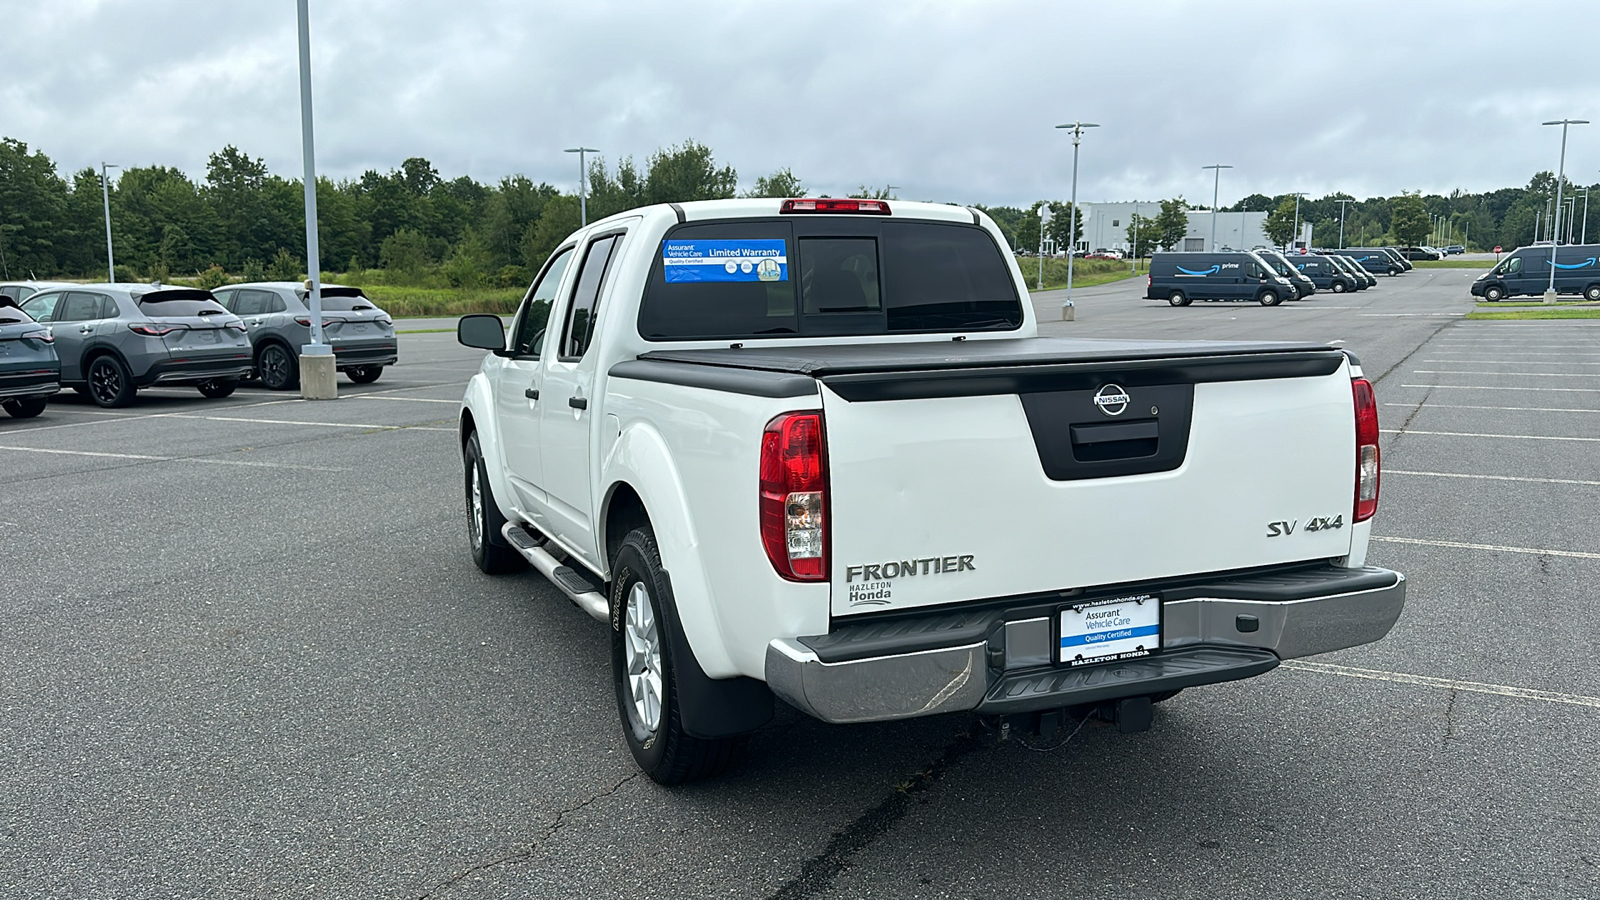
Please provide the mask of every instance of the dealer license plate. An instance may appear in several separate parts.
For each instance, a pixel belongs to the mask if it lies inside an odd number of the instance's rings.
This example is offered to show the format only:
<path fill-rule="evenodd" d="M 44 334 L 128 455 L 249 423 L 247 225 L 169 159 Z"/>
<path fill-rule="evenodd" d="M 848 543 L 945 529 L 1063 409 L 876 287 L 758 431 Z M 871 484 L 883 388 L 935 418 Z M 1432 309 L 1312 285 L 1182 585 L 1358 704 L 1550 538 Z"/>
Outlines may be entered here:
<path fill-rule="evenodd" d="M 1159 649 L 1161 640 L 1161 602 L 1153 593 L 1088 602 L 1062 609 L 1060 615 L 1058 662 L 1075 666 L 1144 657 Z"/>

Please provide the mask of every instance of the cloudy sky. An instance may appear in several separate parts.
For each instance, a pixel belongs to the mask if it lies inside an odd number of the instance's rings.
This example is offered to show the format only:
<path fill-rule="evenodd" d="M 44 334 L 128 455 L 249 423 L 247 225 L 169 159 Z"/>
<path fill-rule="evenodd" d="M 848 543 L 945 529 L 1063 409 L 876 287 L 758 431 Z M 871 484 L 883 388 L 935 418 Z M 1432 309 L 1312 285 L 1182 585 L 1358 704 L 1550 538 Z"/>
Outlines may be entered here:
<path fill-rule="evenodd" d="M 1021 2 L 854 0 L 619 2 L 612 0 L 310 0 L 319 173 L 341 179 L 425 156 L 444 174 L 490 181 L 515 172 L 574 191 L 577 165 L 561 149 L 587 143 L 611 161 L 694 138 L 740 172 L 741 184 L 788 165 L 815 194 L 893 183 L 901 197 L 995 204 L 1066 198 L 1070 186 L 1071 140 L 1051 126 L 1076 119 L 1100 123 L 1083 141 L 1078 195 L 1086 201 L 1177 196 L 1209 204 L 1213 184 L 1204 164 L 1223 162 L 1222 203 L 1253 193 L 1347 191 L 1359 197 L 1408 191 L 1482 190 L 1521 184 L 1558 161 L 1560 130 L 1538 125 L 1552 118 L 1593 118 L 1598 124 L 1572 129 L 1566 171 L 1580 183 L 1600 181 L 1600 70 L 1582 57 L 1600 20 L 1595 0 L 1521 3 L 1423 2 Z M 0 133 L 45 151 L 65 174 L 100 162 L 173 165 L 202 178 L 206 156 L 230 142 L 291 177 L 300 171 L 295 0 L 0 0 Z"/>

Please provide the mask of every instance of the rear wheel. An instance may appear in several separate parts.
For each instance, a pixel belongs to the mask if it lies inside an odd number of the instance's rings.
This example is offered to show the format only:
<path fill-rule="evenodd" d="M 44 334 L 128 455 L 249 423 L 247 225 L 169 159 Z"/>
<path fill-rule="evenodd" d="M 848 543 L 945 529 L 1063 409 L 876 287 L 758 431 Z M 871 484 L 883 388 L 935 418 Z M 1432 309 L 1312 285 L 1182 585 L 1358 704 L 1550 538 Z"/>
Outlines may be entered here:
<path fill-rule="evenodd" d="M 625 740 L 639 767 L 660 784 L 680 784 L 724 773 L 742 751 L 748 739 L 745 735 L 710 739 L 692 737 L 683 729 L 673 650 L 672 622 L 662 614 L 673 599 L 650 528 L 636 528 L 624 538 L 617 553 L 610 595 L 612 610 L 612 661 L 616 696 Z"/>
<path fill-rule="evenodd" d="M 1504 298 L 1505 292 L 1503 288 L 1497 285 L 1491 285 L 1486 287 L 1483 293 L 1484 298 L 1489 302 L 1497 302 Z"/>
<path fill-rule="evenodd" d="M 465 495 L 469 540 L 473 560 L 480 570 L 488 574 L 501 574 L 519 570 L 527 564 L 524 558 L 505 542 L 501 531 L 506 521 L 495 501 L 488 479 L 477 435 L 474 431 L 468 437 L 463 449 Z"/>
<path fill-rule="evenodd" d="M 1274 290 L 1268 289 L 1262 291 L 1257 298 L 1258 302 L 1264 306 L 1275 306 L 1282 302 L 1280 297 Z"/>
<path fill-rule="evenodd" d="M 4 401 L 1 405 L 10 416 L 17 418 L 31 418 L 37 416 L 46 408 L 47 400 L 43 398 L 30 398 L 28 399 L 17 399 Z"/>
<path fill-rule="evenodd" d="M 1170 305 L 1176 307 L 1187 306 L 1191 302 L 1182 291 L 1173 291 L 1169 296 L 1168 301 Z"/>
<path fill-rule="evenodd" d="M 1593 284 L 1586 287 L 1584 293 L 1585 298 L 1590 301 L 1600 301 L 1600 284 Z"/>
<path fill-rule="evenodd" d="M 262 385 L 272 390 L 288 390 L 296 388 L 299 382 L 297 362 L 290 351 L 281 344 L 273 343 L 263 348 L 257 356 L 256 369 Z"/>
<path fill-rule="evenodd" d="M 205 397 L 215 399 L 224 398 L 234 393 L 238 385 L 238 379 L 217 379 L 209 381 L 202 382 L 197 385 L 199 392 Z"/>
<path fill-rule="evenodd" d="M 346 370 L 346 374 L 353 383 L 364 384 L 375 382 L 380 377 L 383 367 L 375 365 L 365 365 L 352 367 Z"/>
<path fill-rule="evenodd" d="M 89 396 L 98 405 L 105 408 L 115 408 L 127 406 L 133 399 L 135 391 L 130 374 L 124 364 L 115 356 L 104 355 L 95 358 L 90 364 L 87 375 Z"/>

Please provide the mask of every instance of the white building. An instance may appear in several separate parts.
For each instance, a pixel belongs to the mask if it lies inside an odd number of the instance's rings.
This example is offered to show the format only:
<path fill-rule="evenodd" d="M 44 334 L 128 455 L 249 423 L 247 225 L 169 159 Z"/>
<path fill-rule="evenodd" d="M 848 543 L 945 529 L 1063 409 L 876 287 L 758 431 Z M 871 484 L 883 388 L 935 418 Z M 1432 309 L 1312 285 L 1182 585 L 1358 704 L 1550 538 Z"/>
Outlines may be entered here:
<path fill-rule="evenodd" d="M 1131 217 L 1135 213 L 1147 219 L 1154 219 L 1160 212 L 1160 203 L 1155 201 L 1124 201 L 1099 203 L 1081 202 L 1079 206 L 1082 227 L 1078 250 L 1114 249 L 1129 253 L 1133 248 L 1127 231 L 1131 224 Z"/>
<path fill-rule="evenodd" d="M 1211 211 L 1188 211 L 1188 228 L 1180 245 L 1171 249 L 1185 251 L 1241 250 L 1273 245 L 1263 229 L 1267 212 L 1236 212 L 1218 211 L 1214 219 Z M 1212 238 L 1213 220 L 1215 223 L 1215 239 Z"/>

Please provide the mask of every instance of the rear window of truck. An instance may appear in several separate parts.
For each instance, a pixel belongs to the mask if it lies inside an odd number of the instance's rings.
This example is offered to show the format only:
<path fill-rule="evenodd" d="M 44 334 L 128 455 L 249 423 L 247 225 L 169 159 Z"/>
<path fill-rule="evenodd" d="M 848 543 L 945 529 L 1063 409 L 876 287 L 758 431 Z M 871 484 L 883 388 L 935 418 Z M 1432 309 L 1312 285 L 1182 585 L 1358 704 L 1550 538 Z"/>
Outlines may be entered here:
<path fill-rule="evenodd" d="M 640 333 L 646 340 L 749 339 L 772 337 L 1015 330 L 1023 321 L 1022 306 L 1004 256 L 987 232 L 974 226 L 905 221 L 817 217 L 802 221 L 758 219 L 681 225 L 669 232 L 659 246 L 637 320 Z"/>

